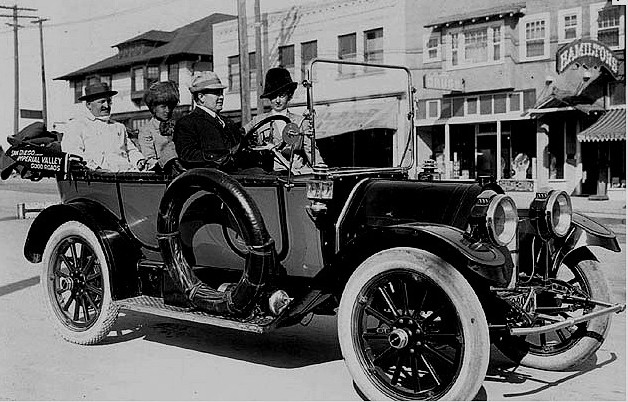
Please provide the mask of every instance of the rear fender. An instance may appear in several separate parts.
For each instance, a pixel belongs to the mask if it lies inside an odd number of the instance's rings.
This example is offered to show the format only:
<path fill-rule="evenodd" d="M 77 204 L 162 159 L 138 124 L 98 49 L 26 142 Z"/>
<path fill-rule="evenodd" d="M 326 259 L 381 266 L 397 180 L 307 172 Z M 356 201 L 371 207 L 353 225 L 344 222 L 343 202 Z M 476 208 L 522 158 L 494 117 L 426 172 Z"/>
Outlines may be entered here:
<path fill-rule="evenodd" d="M 363 234 L 355 238 L 337 255 L 336 262 L 325 268 L 317 277 L 321 285 L 335 283 L 342 286 L 359 264 L 371 255 L 379 251 L 394 247 L 411 247 L 428 251 L 447 260 L 466 277 L 475 282 L 479 280 L 492 285 L 504 286 L 508 284 L 513 273 L 513 266 L 509 251 L 505 248 L 479 242 L 473 242 L 464 236 L 464 231 L 450 226 L 434 224 L 405 224 L 391 226 L 373 227 Z"/>
<path fill-rule="evenodd" d="M 24 247 L 24 254 L 27 260 L 33 263 L 41 262 L 45 246 L 52 233 L 63 223 L 74 220 L 83 223 L 95 233 L 99 240 L 111 267 L 110 276 L 113 300 L 139 295 L 139 282 L 137 276 L 137 263 L 141 257 L 139 244 L 127 234 L 121 224 L 113 214 L 100 205 L 89 201 L 80 201 L 67 204 L 60 204 L 49 207 L 42 211 L 33 222 L 29 230 Z"/>

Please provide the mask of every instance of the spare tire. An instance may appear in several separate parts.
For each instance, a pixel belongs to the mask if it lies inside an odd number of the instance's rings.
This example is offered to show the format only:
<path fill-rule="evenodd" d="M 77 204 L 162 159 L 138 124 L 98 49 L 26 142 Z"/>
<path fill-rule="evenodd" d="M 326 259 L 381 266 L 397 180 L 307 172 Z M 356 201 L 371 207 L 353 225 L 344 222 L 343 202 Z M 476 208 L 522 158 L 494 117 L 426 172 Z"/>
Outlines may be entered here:
<path fill-rule="evenodd" d="M 276 253 L 274 242 L 267 231 L 261 214 L 255 202 L 241 185 L 231 177 L 220 170 L 209 168 L 196 168 L 184 172 L 170 183 L 160 203 L 157 224 L 157 237 L 162 257 L 170 276 L 194 306 L 211 314 L 240 316 L 249 313 L 257 301 L 267 278 L 274 266 L 276 259 Z M 233 213 L 248 251 L 243 275 L 236 286 L 224 292 L 216 290 L 203 282 L 195 275 L 183 252 L 183 246 L 179 229 L 179 218 L 185 202 L 192 196 L 201 191 L 212 193 L 221 199 Z"/>

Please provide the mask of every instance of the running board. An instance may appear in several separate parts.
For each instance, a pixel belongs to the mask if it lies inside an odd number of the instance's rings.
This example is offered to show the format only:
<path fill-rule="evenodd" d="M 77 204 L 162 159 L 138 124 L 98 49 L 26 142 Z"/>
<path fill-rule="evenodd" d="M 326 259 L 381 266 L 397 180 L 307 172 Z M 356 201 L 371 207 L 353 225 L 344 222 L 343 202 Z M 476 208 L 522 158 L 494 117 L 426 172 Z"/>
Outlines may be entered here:
<path fill-rule="evenodd" d="M 560 329 L 580 323 L 604 315 L 616 312 L 617 313 L 624 311 L 626 306 L 622 304 L 615 304 L 597 311 L 592 312 L 579 317 L 566 319 L 555 323 L 539 327 L 523 328 L 510 328 L 510 334 L 518 336 L 538 334 Z"/>
<path fill-rule="evenodd" d="M 176 306 L 166 305 L 162 298 L 154 297 L 144 295 L 115 301 L 121 308 L 137 312 L 161 316 L 186 321 L 194 322 L 204 324 L 256 333 L 264 333 L 268 332 L 274 328 L 275 317 L 270 316 L 260 317 L 254 316 L 241 319 L 216 316 L 190 308 Z"/>

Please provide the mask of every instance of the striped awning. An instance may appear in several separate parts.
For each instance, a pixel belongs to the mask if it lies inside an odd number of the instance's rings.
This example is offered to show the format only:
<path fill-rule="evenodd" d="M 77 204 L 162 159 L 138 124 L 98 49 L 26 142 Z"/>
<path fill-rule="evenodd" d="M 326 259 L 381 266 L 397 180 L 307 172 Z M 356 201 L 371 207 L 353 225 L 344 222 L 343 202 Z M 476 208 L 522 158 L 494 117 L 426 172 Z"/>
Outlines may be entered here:
<path fill-rule="evenodd" d="M 626 109 L 612 109 L 601 117 L 592 125 L 577 135 L 578 141 L 585 142 L 618 141 L 626 139 Z"/>

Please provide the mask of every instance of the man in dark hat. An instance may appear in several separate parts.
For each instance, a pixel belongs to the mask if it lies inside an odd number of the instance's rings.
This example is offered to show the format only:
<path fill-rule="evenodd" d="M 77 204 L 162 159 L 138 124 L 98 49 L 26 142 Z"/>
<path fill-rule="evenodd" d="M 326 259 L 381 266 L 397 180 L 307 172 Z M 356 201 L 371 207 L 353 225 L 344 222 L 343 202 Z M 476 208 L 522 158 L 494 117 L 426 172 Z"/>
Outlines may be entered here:
<path fill-rule="evenodd" d="M 270 100 L 271 111 L 257 115 L 244 127 L 245 132 L 266 117 L 274 115 L 282 115 L 288 117 L 290 121 L 301 127 L 303 131 L 309 132 L 310 128 L 309 121 L 303 117 L 291 112 L 288 108 L 290 102 L 298 85 L 292 79 L 288 70 L 281 67 L 268 69 L 264 83 L 264 91 L 260 97 Z M 287 123 L 281 120 L 275 120 L 260 127 L 257 132 L 258 145 L 269 146 L 273 147 L 288 159 L 290 158 L 290 147 L 283 142 L 282 133 Z M 292 168 L 296 173 L 304 174 L 312 172 L 310 160 L 311 150 L 311 141 L 302 137 L 293 150 L 294 154 Z M 289 162 L 285 160 L 281 161 L 276 157 L 274 164 L 274 171 L 287 171 Z M 315 148 L 316 160 L 322 161 L 317 148 Z"/>
<path fill-rule="evenodd" d="M 195 103 L 195 108 L 187 115 L 179 119 L 175 124 L 173 138 L 178 156 L 181 163 L 185 168 L 202 167 L 212 167 L 224 170 L 233 170 L 235 166 L 235 155 L 241 140 L 241 134 L 238 127 L 229 119 L 220 115 L 224 99 L 224 86 L 215 72 L 211 71 L 205 71 L 196 73 L 189 88 Z"/>
<path fill-rule="evenodd" d="M 112 171 L 136 171 L 141 170 L 145 167 L 146 159 L 129 138 L 124 125 L 114 121 L 110 118 L 112 98 L 117 92 L 110 89 L 106 83 L 99 82 L 85 87 L 85 94 L 78 99 L 84 101 L 86 108 L 77 116 L 69 120 L 68 124 L 61 142 L 62 150 L 67 153 L 81 156 L 86 163 L 87 168 L 100 169 Z"/>

